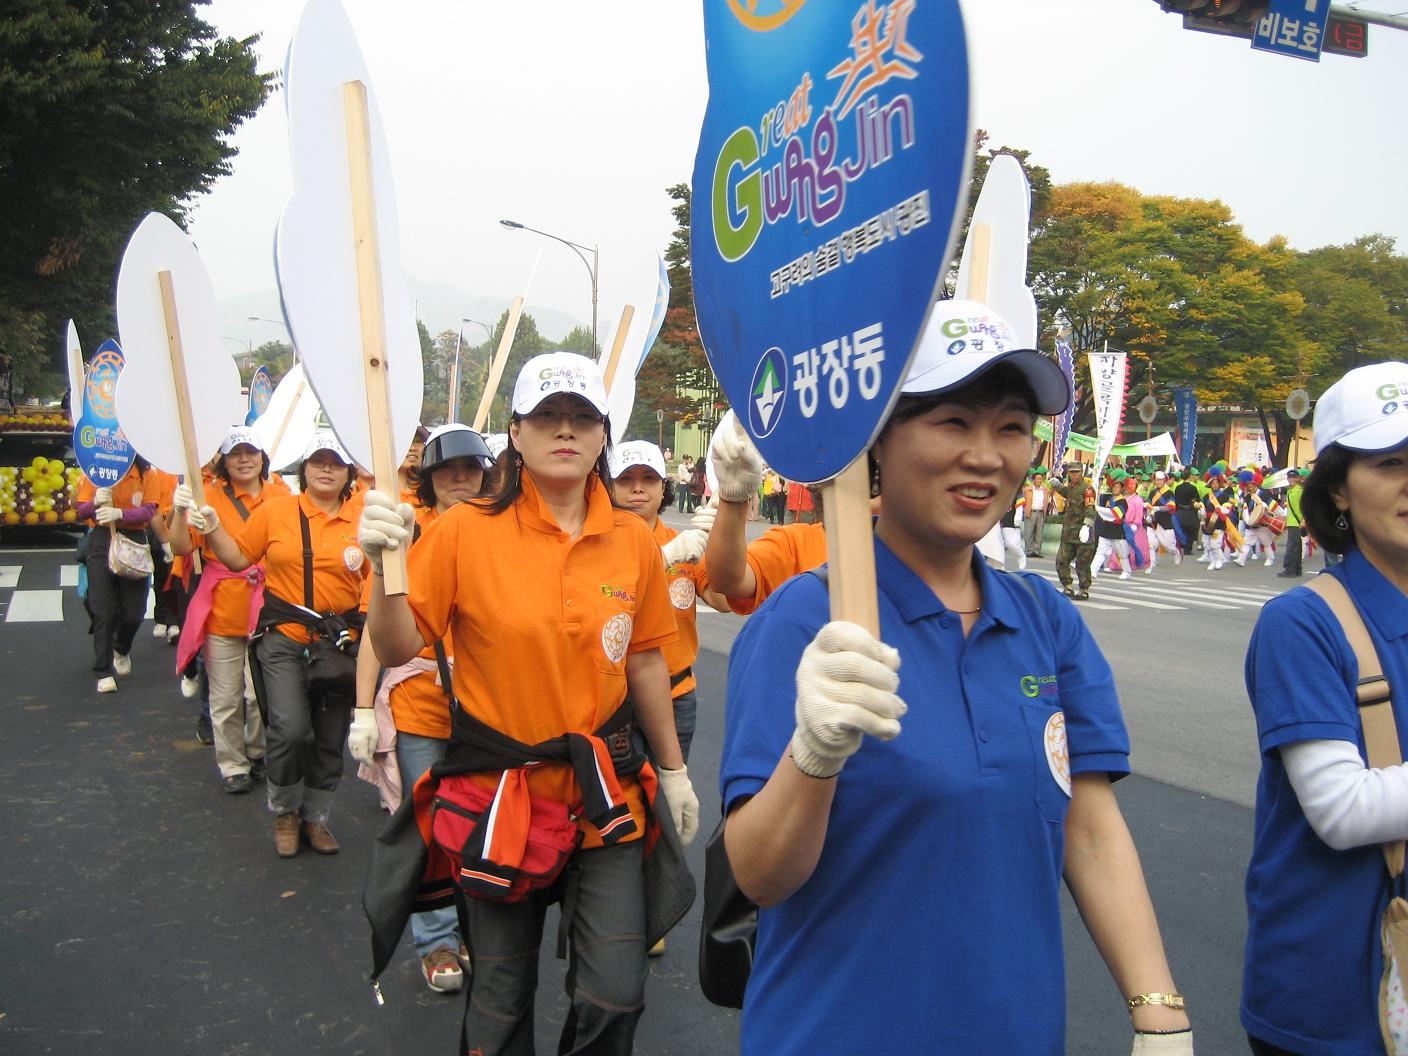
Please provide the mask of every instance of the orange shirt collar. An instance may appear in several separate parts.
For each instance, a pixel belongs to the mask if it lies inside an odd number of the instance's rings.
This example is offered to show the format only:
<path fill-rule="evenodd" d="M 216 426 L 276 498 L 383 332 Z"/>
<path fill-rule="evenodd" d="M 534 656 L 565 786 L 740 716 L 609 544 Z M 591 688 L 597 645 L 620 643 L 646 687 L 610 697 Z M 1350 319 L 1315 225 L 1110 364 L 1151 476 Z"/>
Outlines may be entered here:
<path fill-rule="evenodd" d="M 346 519 L 344 515 L 347 510 L 349 500 L 344 500 L 337 514 L 329 515 L 313 503 L 306 492 L 300 492 L 298 497 L 299 505 L 310 521 L 320 517 L 325 517 L 329 520 Z"/>
<path fill-rule="evenodd" d="M 614 509 L 606 488 L 595 472 L 588 475 L 586 486 L 587 512 L 581 531 L 582 536 L 605 534 L 614 528 Z M 526 471 L 521 474 L 522 492 L 515 505 L 521 519 L 531 527 L 547 533 L 559 533 L 561 529 L 546 504 L 530 473 Z"/>

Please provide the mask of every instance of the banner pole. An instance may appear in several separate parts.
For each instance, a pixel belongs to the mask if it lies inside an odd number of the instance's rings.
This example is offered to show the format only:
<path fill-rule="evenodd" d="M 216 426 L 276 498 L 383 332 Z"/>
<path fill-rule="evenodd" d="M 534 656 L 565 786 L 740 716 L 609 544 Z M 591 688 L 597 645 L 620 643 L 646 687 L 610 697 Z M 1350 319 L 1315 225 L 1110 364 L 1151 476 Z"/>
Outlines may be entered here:
<path fill-rule="evenodd" d="M 390 409 L 390 382 L 387 367 L 387 349 L 382 280 L 376 218 L 371 153 L 371 140 L 366 87 L 360 80 L 343 83 L 343 100 L 359 306 L 362 361 L 374 473 L 378 490 L 395 499 L 399 491 Z M 384 587 L 387 597 L 406 594 L 407 566 L 406 547 L 384 556 Z"/>
<path fill-rule="evenodd" d="M 483 433 L 487 421 L 491 404 L 503 374 L 508 356 L 514 340 L 524 304 L 524 297 L 518 296 L 512 303 L 501 338 L 490 368 L 489 376 L 472 424 L 473 429 L 477 432 Z"/>

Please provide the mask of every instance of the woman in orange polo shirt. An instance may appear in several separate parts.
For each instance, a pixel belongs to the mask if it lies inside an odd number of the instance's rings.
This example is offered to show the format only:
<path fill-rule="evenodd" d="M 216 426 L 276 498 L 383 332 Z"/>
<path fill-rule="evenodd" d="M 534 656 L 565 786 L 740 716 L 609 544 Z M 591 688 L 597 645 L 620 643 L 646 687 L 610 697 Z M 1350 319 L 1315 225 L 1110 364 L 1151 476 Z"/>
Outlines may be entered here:
<path fill-rule="evenodd" d="M 94 654 L 93 671 L 98 674 L 97 690 L 100 694 L 117 691 L 116 676 L 131 673 L 130 650 L 145 613 L 148 580 L 120 577 L 109 569 L 108 550 L 117 531 L 136 542 L 146 544 L 146 529 L 157 510 L 157 504 L 145 498 L 143 476 L 146 466 L 139 458 L 119 482 L 111 487 L 96 487 L 85 476 L 80 485 L 76 510 L 77 518 L 94 523 L 97 529 L 90 533 L 86 564 L 88 579 L 88 605 L 91 613 Z"/>
<path fill-rule="evenodd" d="M 463 775 L 526 817 L 524 792 L 535 810 L 572 810 L 581 837 L 566 863 L 569 1010 L 559 1052 L 628 1053 L 643 1006 L 647 940 L 644 852 L 646 796 L 654 771 L 625 765 L 635 752 L 629 731 L 638 722 L 658 762 L 660 786 L 683 842 L 697 829 L 697 805 L 674 729 L 664 648 L 677 636 L 659 549 L 641 519 L 612 505 L 608 485 L 606 400 L 599 369 L 583 356 L 558 351 L 529 360 L 515 382 L 509 442 L 493 495 L 456 507 L 437 519 L 410 553 L 410 596 L 386 597 L 380 573 L 383 550 L 410 541 L 414 511 L 377 492 L 368 494 L 359 536 L 375 573 L 367 627 L 383 663 L 402 664 L 449 632 L 454 643 L 455 738 L 446 757 L 417 790 L 416 803 Z M 493 808 L 482 869 L 458 877 L 475 967 L 462 1033 L 464 1049 L 490 1054 L 531 1051 L 538 954 L 549 891 L 540 888 L 511 903 L 476 893 L 476 880 L 508 863 L 497 855 L 500 823 L 512 823 L 514 813 Z M 528 754 L 488 753 L 459 731 L 489 726 L 491 738 L 518 740 Z M 495 754 L 495 768 L 475 765 L 486 754 Z M 628 688 L 635 712 L 622 714 Z"/>
<path fill-rule="evenodd" d="M 265 705 L 268 802 L 275 815 L 275 848 L 280 857 L 294 857 L 303 839 L 319 854 L 334 854 L 340 847 L 326 824 L 343 767 L 343 746 L 353 707 L 354 687 L 314 694 L 308 688 L 307 650 L 316 635 L 334 639 L 340 626 L 353 641 L 360 621 L 359 605 L 366 564 L 355 537 L 360 504 L 350 500 L 354 479 L 353 461 L 331 432 L 320 432 L 312 438 L 298 472 L 301 493 L 265 500 L 232 539 L 212 505 L 187 515 L 192 527 L 203 533 L 213 554 L 233 572 L 242 572 L 262 560 L 265 568 L 266 592 L 258 629 L 262 631 L 253 655 Z M 305 606 L 304 522 L 311 549 L 311 606 Z M 307 613 L 309 608 L 332 619 L 318 619 Z"/>
<path fill-rule="evenodd" d="M 708 573 L 702 559 L 709 534 L 707 529 L 697 525 L 681 532 L 665 523 L 658 515 L 674 501 L 673 484 L 668 478 L 663 457 L 657 445 L 644 441 L 629 441 L 613 449 L 611 456 L 614 501 L 642 517 L 662 551 L 679 639 L 663 648 L 670 676 L 676 732 L 683 757 L 687 763 L 695 727 L 697 704 L 695 692 L 697 684 L 692 668 L 699 651 L 696 600 L 699 596 L 719 612 L 730 612 L 727 599 L 710 588 Z M 713 508 L 701 516 L 706 522 L 712 520 Z"/>
<path fill-rule="evenodd" d="M 440 682 L 435 648 L 425 648 L 406 664 L 387 671 L 377 684 L 378 664 L 373 649 L 364 647 L 358 655 L 358 705 L 349 734 L 349 750 L 358 761 L 373 765 L 378 752 L 388 756 L 394 749 L 400 796 L 409 800 L 416 780 L 445 755 L 451 736 L 450 712 L 445 689 Z M 481 435 L 463 424 L 451 423 L 431 431 L 417 455 L 419 480 L 415 490 L 417 535 L 456 505 L 480 495 L 486 473 L 494 464 Z M 469 957 L 460 935 L 457 913 L 452 905 L 413 913 L 410 927 L 427 987 L 440 994 L 460 991 Z M 379 766 L 374 766 L 375 781 L 383 790 L 383 800 L 395 805 L 400 802 L 385 794 L 389 775 Z M 378 726 L 385 731 L 387 712 L 395 732 L 394 748 L 379 737 Z M 452 662 L 453 641 L 444 639 L 447 662 Z"/>
<path fill-rule="evenodd" d="M 257 708 L 245 706 L 245 673 L 247 646 L 264 598 L 264 567 L 257 563 L 237 574 L 221 562 L 204 536 L 189 530 L 185 517 L 194 504 L 190 488 L 182 483 L 174 491 L 170 544 L 177 555 L 186 555 L 199 546 L 205 565 L 188 607 L 178 649 L 177 668 L 181 672 L 198 652 L 203 656 L 209 684 L 209 703 L 216 760 L 225 793 L 248 794 L 254 782 L 265 778 L 265 741 L 263 723 Z M 222 444 L 211 484 L 206 487 L 211 505 L 224 525 L 243 525 L 266 500 L 291 494 L 280 477 L 269 478 L 269 458 L 254 430 L 242 427 L 234 429 Z"/>

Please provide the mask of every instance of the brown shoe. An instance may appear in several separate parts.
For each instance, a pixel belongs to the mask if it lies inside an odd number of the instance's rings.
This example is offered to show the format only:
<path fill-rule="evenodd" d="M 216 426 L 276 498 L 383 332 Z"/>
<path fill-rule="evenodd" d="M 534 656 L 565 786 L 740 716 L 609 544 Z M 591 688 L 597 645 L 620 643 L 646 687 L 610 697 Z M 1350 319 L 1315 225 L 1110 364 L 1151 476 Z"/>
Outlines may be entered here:
<path fill-rule="evenodd" d="M 301 827 L 302 836 L 315 853 L 326 855 L 337 854 L 340 849 L 340 845 L 324 822 L 304 822 Z"/>
<path fill-rule="evenodd" d="M 290 813 L 282 814 L 276 817 L 274 828 L 274 836 L 276 852 L 280 858 L 291 858 L 297 854 L 299 846 L 299 830 L 301 819 L 300 812 L 295 811 Z"/>

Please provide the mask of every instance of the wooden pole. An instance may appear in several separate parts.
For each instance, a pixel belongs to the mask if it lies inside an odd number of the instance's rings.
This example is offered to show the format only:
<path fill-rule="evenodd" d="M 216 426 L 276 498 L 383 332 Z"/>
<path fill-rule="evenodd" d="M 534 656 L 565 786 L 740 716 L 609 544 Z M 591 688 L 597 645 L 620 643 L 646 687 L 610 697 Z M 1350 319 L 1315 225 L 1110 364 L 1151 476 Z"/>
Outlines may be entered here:
<path fill-rule="evenodd" d="M 157 276 L 162 303 L 170 361 L 170 367 L 177 407 L 185 465 L 185 482 L 192 492 L 197 510 L 205 505 L 202 470 L 203 466 L 196 443 L 196 436 L 178 314 L 171 271 L 162 269 Z M 193 556 L 193 568 L 198 573 L 201 568 L 199 552 Z"/>
<path fill-rule="evenodd" d="M 491 404 L 499 386 L 516 333 L 524 304 L 524 298 L 520 296 L 515 298 L 510 308 L 503 333 L 491 365 L 488 379 L 472 424 L 473 429 L 477 432 L 483 433 L 487 421 Z"/>
<path fill-rule="evenodd" d="M 603 370 L 604 387 L 609 395 L 615 375 L 618 368 L 625 342 L 634 312 L 634 307 L 628 304 L 624 306 L 620 321 L 613 339 L 613 345 Z"/>
<path fill-rule="evenodd" d="M 989 224 L 978 223 L 970 226 L 970 245 L 971 249 L 968 287 L 964 294 L 965 298 L 985 305 L 987 296 L 988 276 L 990 263 L 991 228 Z"/>
<path fill-rule="evenodd" d="M 848 621 L 859 625 L 878 638 L 880 634 L 869 487 L 868 457 L 864 452 L 835 478 L 825 484 L 823 492 L 823 512 L 827 543 L 831 619 Z"/>
<path fill-rule="evenodd" d="M 358 80 L 343 84 L 344 112 L 355 251 L 363 367 L 374 474 L 378 490 L 394 499 L 400 492 L 390 410 L 390 383 L 387 368 L 387 349 L 382 280 L 376 218 L 366 86 Z M 384 589 L 387 596 L 405 595 L 407 575 L 406 548 L 387 554 L 383 562 Z"/>
<path fill-rule="evenodd" d="M 295 389 L 292 400 L 272 440 L 268 454 L 272 457 L 277 450 L 292 420 L 307 384 L 306 370 Z"/>

